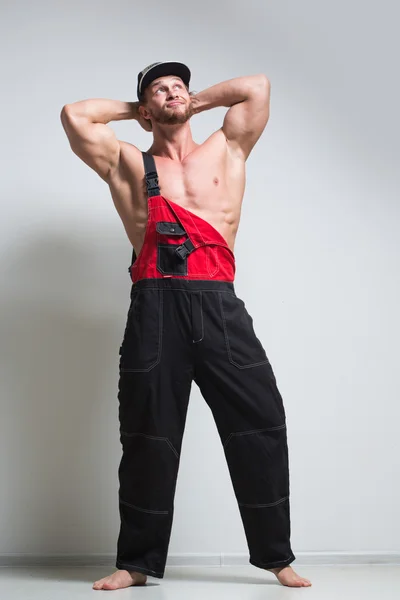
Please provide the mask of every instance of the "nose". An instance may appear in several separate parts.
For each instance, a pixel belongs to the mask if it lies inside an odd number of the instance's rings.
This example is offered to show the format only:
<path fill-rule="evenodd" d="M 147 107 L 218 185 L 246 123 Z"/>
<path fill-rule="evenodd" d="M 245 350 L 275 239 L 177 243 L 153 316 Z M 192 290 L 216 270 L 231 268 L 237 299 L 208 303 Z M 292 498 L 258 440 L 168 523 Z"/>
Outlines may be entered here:
<path fill-rule="evenodd" d="M 178 92 L 174 92 L 173 89 L 174 88 L 172 88 L 168 90 L 168 99 L 178 98 L 179 96 Z"/>

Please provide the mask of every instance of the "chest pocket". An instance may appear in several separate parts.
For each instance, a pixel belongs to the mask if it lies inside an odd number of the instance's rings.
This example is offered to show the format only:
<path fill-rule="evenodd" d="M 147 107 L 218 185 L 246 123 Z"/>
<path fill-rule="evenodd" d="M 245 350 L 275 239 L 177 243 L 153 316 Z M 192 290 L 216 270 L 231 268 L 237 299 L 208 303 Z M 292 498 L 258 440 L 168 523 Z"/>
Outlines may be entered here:
<path fill-rule="evenodd" d="M 160 221 L 156 223 L 157 239 L 157 270 L 163 274 L 172 275 L 188 275 L 187 254 L 181 251 L 182 245 L 188 238 L 186 231 L 179 223 L 175 222 Z"/>

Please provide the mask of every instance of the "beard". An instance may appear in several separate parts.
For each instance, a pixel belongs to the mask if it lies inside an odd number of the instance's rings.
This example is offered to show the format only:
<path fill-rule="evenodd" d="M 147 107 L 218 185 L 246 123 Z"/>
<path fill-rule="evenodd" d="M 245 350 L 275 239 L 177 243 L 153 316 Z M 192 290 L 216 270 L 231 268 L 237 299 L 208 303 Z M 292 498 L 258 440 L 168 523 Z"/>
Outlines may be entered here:
<path fill-rule="evenodd" d="M 170 125 L 183 124 L 189 120 L 194 114 L 194 110 L 190 102 L 188 106 L 186 103 L 176 107 L 164 107 L 158 111 L 150 110 L 151 115 L 155 122 L 164 125 Z"/>

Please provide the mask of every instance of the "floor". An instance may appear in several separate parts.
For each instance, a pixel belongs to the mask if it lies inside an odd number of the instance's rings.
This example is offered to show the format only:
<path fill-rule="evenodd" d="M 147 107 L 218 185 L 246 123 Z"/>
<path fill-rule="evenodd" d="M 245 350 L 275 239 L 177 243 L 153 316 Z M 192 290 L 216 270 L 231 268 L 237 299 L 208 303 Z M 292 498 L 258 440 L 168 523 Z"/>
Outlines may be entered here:
<path fill-rule="evenodd" d="M 92 589 L 93 582 L 116 570 L 112 567 L 0 567 L 0 600 L 77 600 L 100 597 L 105 594 L 117 599 L 176 600 L 269 600 L 282 599 L 287 600 L 302 598 L 324 600 L 400 600 L 400 565 L 388 565 L 298 566 L 292 566 L 298 574 L 310 579 L 313 585 L 307 588 L 290 588 L 281 585 L 273 574 L 248 565 L 249 566 L 203 567 L 166 567 L 164 579 L 148 578 L 146 586 L 109 591 Z"/>

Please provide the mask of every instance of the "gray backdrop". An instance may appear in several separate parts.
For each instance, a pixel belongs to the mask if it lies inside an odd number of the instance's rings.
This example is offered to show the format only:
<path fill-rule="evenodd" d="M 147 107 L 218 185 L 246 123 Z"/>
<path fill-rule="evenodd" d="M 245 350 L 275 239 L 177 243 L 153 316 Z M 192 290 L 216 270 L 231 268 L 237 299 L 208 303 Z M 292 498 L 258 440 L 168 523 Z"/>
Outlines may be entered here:
<path fill-rule="evenodd" d="M 338 552 L 351 556 L 368 555 L 399 556 L 399 337 L 399 231 L 398 8 L 394 1 L 338 0 L 330 3 L 313 0 L 187 2 L 69 1 L 3 2 L 0 15 L 1 65 L 1 173 L 0 405 L 0 551 L 3 563 L 21 555 L 108 555 L 114 559 L 118 529 L 117 469 L 120 458 L 117 409 L 118 352 L 129 304 L 131 248 L 105 183 L 72 152 L 58 116 L 64 104 L 91 97 L 136 101 L 136 74 L 141 68 L 157 60 L 182 60 L 192 68 L 192 88 L 198 91 L 235 76 L 265 73 L 271 81 L 271 117 L 247 164 L 247 185 L 236 246 L 237 270 L 236 291 L 244 300 L 275 371 L 287 413 L 291 485 L 292 545 L 299 562 L 308 552 L 315 561 Z M 247 559 L 247 546 L 224 456 L 211 412 L 194 384 L 190 403 L 175 501 L 175 514 L 169 553 L 194 564 L 202 555 L 207 564 Z M 192 117 L 194 140 L 201 142 L 220 126 L 227 108 L 218 108 Z M 147 150 L 153 138 L 134 121 L 112 122 L 117 136 Z"/>

